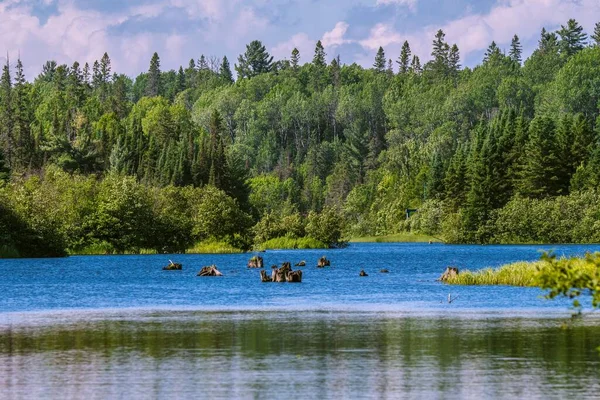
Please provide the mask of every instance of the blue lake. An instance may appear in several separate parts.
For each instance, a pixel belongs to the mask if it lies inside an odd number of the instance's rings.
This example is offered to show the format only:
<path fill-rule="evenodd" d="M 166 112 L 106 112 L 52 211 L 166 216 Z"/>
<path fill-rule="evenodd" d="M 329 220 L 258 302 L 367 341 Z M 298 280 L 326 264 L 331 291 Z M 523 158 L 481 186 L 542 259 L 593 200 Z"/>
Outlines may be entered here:
<path fill-rule="evenodd" d="M 355 244 L 341 250 L 297 251 L 270 251 L 263 254 L 267 271 L 274 263 L 307 261 L 302 284 L 260 283 L 259 271 L 245 268 L 250 255 L 183 255 L 72 257 L 63 259 L 23 260 L 0 260 L 0 388 L 3 398 L 291 398 L 480 398 L 484 397 L 573 398 L 592 397 L 600 393 L 600 318 L 593 312 L 560 328 L 570 315 L 569 300 L 543 300 L 543 291 L 531 288 L 447 286 L 435 281 L 448 265 L 475 270 L 516 261 L 540 259 L 540 251 L 552 250 L 558 255 L 582 255 L 589 251 L 600 251 L 600 246 L 455 246 L 432 244 Z M 202 266 L 216 264 L 225 277 L 203 278 L 195 276 Z M 183 271 L 161 271 L 171 260 L 182 263 Z M 317 259 L 326 254 L 333 266 L 317 270 Z M 357 276 L 363 268 L 370 276 Z M 448 294 L 457 299 L 448 305 Z M 384 267 L 391 273 L 378 273 Z"/>

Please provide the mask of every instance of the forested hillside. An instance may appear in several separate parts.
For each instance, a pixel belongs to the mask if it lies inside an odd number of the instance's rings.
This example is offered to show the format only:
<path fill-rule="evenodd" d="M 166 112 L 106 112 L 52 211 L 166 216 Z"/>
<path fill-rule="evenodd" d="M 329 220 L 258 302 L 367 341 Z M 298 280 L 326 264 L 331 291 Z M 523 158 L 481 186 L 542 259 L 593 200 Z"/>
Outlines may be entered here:
<path fill-rule="evenodd" d="M 108 53 L 92 65 L 61 65 L 49 60 L 40 75 L 27 82 L 20 60 L 4 65 L 0 86 L 0 255 L 55 255 L 97 249 L 111 253 L 142 250 L 183 251 L 200 242 L 224 242 L 239 249 L 285 237 L 295 246 L 336 246 L 344 238 L 411 231 L 440 237 L 449 242 L 600 242 L 600 102 L 600 23 L 589 37 L 576 21 L 570 20 L 556 32 L 541 31 L 538 47 L 526 61 L 517 35 L 508 50 L 491 43 L 480 65 L 472 69 L 461 67 L 460 48 L 447 42 L 442 30 L 433 39 L 431 61 L 421 63 L 405 42 L 401 54 L 388 54 L 380 47 L 372 68 L 343 64 L 339 55 L 327 54 L 319 41 L 313 54 L 291 53 L 289 60 L 274 60 L 259 41 L 252 41 L 233 67 L 228 60 L 202 56 L 176 71 L 161 71 L 159 54 L 153 54 L 148 71 L 133 80 L 112 70 Z M 406 209 L 419 210 L 407 220 Z"/>

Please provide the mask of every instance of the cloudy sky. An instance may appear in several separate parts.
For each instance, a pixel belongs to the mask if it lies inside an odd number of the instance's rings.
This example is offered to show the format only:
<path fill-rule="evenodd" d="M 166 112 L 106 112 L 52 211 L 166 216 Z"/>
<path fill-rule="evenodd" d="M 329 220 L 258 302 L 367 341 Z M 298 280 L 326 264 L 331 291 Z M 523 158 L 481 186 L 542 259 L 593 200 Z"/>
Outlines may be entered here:
<path fill-rule="evenodd" d="M 157 51 L 161 57 L 163 69 L 175 68 L 202 54 L 218 56 L 227 55 L 232 63 L 250 40 L 260 39 L 277 58 L 288 58 L 294 46 L 300 50 L 303 62 L 311 60 L 315 42 L 321 38 L 330 59 L 339 53 L 344 63 L 357 62 L 366 66 L 371 65 L 377 48 L 383 46 L 389 58 L 397 59 L 402 42 L 408 39 L 414 51 L 425 61 L 429 56 L 432 38 L 437 29 L 442 28 L 447 34 L 448 42 L 459 44 L 463 65 L 474 66 L 480 61 L 482 53 L 493 39 L 505 49 L 516 32 L 521 38 L 528 55 L 535 47 L 541 28 L 556 29 L 569 18 L 576 18 L 589 33 L 600 19 L 600 0 L 0 0 L 0 54 L 9 54 L 12 62 L 20 53 L 30 79 L 39 72 L 44 61 L 53 59 L 60 63 L 92 62 L 107 51 L 113 61 L 113 71 L 123 72 L 133 76 L 147 69 L 152 52 Z"/>

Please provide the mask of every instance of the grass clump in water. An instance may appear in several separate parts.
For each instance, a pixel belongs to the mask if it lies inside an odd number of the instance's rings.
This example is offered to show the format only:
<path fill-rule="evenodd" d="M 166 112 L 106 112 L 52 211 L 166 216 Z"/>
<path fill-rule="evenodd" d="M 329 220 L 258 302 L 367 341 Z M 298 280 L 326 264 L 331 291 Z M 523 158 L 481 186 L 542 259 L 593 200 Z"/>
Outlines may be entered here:
<path fill-rule="evenodd" d="M 551 277 L 561 274 L 568 274 L 572 275 L 591 276 L 597 272 L 596 260 L 600 260 L 600 252 L 593 255 L 589 254 L 584 258 L 556 258 L 545 255 L 540 261 L 530 262 L 519 262 L 503 266 L 495 269 L 489 268 L 479 271 L 471 271 L 467 270 L 461 271 L 459 275 L 449 278 L 446 283 L 454 285 L 504 285 L 526 287 L 535 287 L 548 288 L 547 280 Z"/>

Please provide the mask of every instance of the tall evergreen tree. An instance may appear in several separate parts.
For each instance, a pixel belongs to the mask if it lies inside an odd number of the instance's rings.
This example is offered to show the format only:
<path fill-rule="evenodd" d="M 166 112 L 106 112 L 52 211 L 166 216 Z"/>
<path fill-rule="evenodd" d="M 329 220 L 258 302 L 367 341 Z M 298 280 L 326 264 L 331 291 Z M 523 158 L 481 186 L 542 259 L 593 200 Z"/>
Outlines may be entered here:
<path fill-rule="evenodd" d="M 515 34 L 511 42 L 511 45 L 509 53 L 509 57 L 512 61 L 520 66 L 522 62 L 522 45 L 521 45 L 519 37 Z"/>
<path fill-rule="evenodd" d="M 386 72 L 389 78 L 394 76 L 394 68 L 392 59 L 390 59 L 389 58 L 387 67 Z"/>
<path fill-rule="evenodd" d="M 600 22 L 597 22 L 595 25 L 593 34 L 591 36 L 592 41 L 593 39 L 593 44 L 596 46 L 600 46 Z"/>
<path fill-rule="evenodd" d="M 587 34 L 583 31 L 583 27 L 574 19 L 569 19 L 566 26 L 562 25 L 558 33 L 560 40 L 559 44 L 561 53 L 564 57 L 569 57 L 582 50 L 585 46 L 587 39 Z"/>
<path fill-rule="evenodd" d="M 199 59 L 198 62 L 198 70 L 201 71 L 205 71 L 209 69 L 208 63 L 205 56 L 202 54 Z"/>
<path fill-rule="evenodd" d="M 320 68 L 324 68 L 326 65 L 326 53 L 321 41 L 320 40 L 316 43 L 315 50 L 315 51 L 313 59 L 313 65 Z M 385 60 L 384 63 L 385 65 Z"/>
<path fill-rule="evenodd" d="M 460 64 L 460 54 L 458 46 L 455 43 L 451 48 L 448 57 L 448 67 L 451 73 L 451 74 L 456 75 L 460 69 L 461 65 Z"/>
<path fill-rule="evenodd" d="M 210 161 L 209 184 L 224 190 L 226 170 L 226 162 L 222 138 L 223 122 L 221 115 L 216 109 L 211 114 L 209 123 L 210 139 Z"/>
<path fill-rule="evenodd" d="M 0 138 L 6 161 L 8 167 L 12 169 L 14 162 L 15 144 L 13 128 L 13 106 L 12 79 L 10 69 L 10 64 L 8 56 L 2 70 L 2 74 L 0 80 L 0 99 L 1 103 L 0 114 Z"/>
<path fill-rule="evenodd" d="M 234 81 L 232 72 L 230 66 L 229 62 L 226 56 L 224 56 L 222 60 L 221 65 L 219 71 L 219 75 L 224 82 L 228 84 L 233 83 Z"/>
<path fill-rule="evenodd" d="M 300 53 L 298 49 L 296 48 L 294 48 L 291 54 L 291 67 L 295 70 L 299 67 L 300 57 Z"/>
<path fill-rule="evenodd" d="M 537 198 L 560 194 L 560 165 L 555 138 L 555 123 L 550 117 L 542 116 L 536 118 L 531 122 L 529 130 L 529 139 L 525 147 L 525 155 L 523 162 L 518 190 L 520 194 L 530 197 Z"/>
<path fill-rule="evenodd" d="M 16 149 L 16 156 L 17 162 L 21 167 L 26 168 L 30 167 L 32 162 L 34 150 L 34 142 L 31 133 L 29 111 L 29 100 L 26 91 L 26 81 L 22 63 L 20 59 L 17 60 L 13 92 L 14 130 Z"/>
<path fill-rule="evenodd" d="M 147 76 L 146 91 L 146 96 L 150 97 L 154 97 L 160 95 L 161 85 L 161 80 L 160 59 L 157 53 L 155 52 L 151 59 L 149 68 Z"/>
<path fill-rule="evenodd" d="M 411 72 L 418 75 L 419 74 L 422 72 L 422 68 L 419 57 L 415 55 L 412 60 L 411 65 L 411 69 L 410 67 Z"/>
<path fill-rule="evenodd" d="M 411 55 L 411 51 L 410 46 L 408 41 L 404 41 L 401 52 L 399 58 L 397 62 L 399 66 L 399 71 L 401 74 L 405 74 L 410 71 Z"/>
<path fill-rule="evenodd" d="M 502 54 L 500 50 L 500 49 L 495 42 L 496 41 L 492 41 L 492 42 L 486 51 L 484 55 L 484 59 L 483 60 L 484 64 L 489 62 L 493 62 L 498 61 Z"/>
<path fill-rule="evenodd" d="M 376 55 L 373 67 L 376 72 L 381 73 L 385 72 L 386 66 L 386 58 L 384 50 L 382 47 L 379 47 L 378 51 Z"/>
<path fill-rule="evenodd" d="M 432 65 L 434 71 L 439 75 L 445 75 L 447 72 L 448 59 L 450 50 L 449 44 L 445 42 L 445 33 L 440 29 L 436 34 L 435 38 L 433 42 L 433 49 L 431 54 L 433 58 Z"/>
<path fill-rule="evenodd" d="M 235 67 L 239 78 L 251 78 L 260 74 L 270 72 L 273 65 L 273 58 L 267 51 L 264 45 L 259 40 L 255 40 L 246 46 L 246 52 L 238 57 L 238 63 Z"/>
<path fill-rule="evenodd" d="M 180 66 L 177 76 L 177 91 L 178 93 L 184 91 L 186 88 L 186 79 L 184 70 L 182 66 Z"/>

